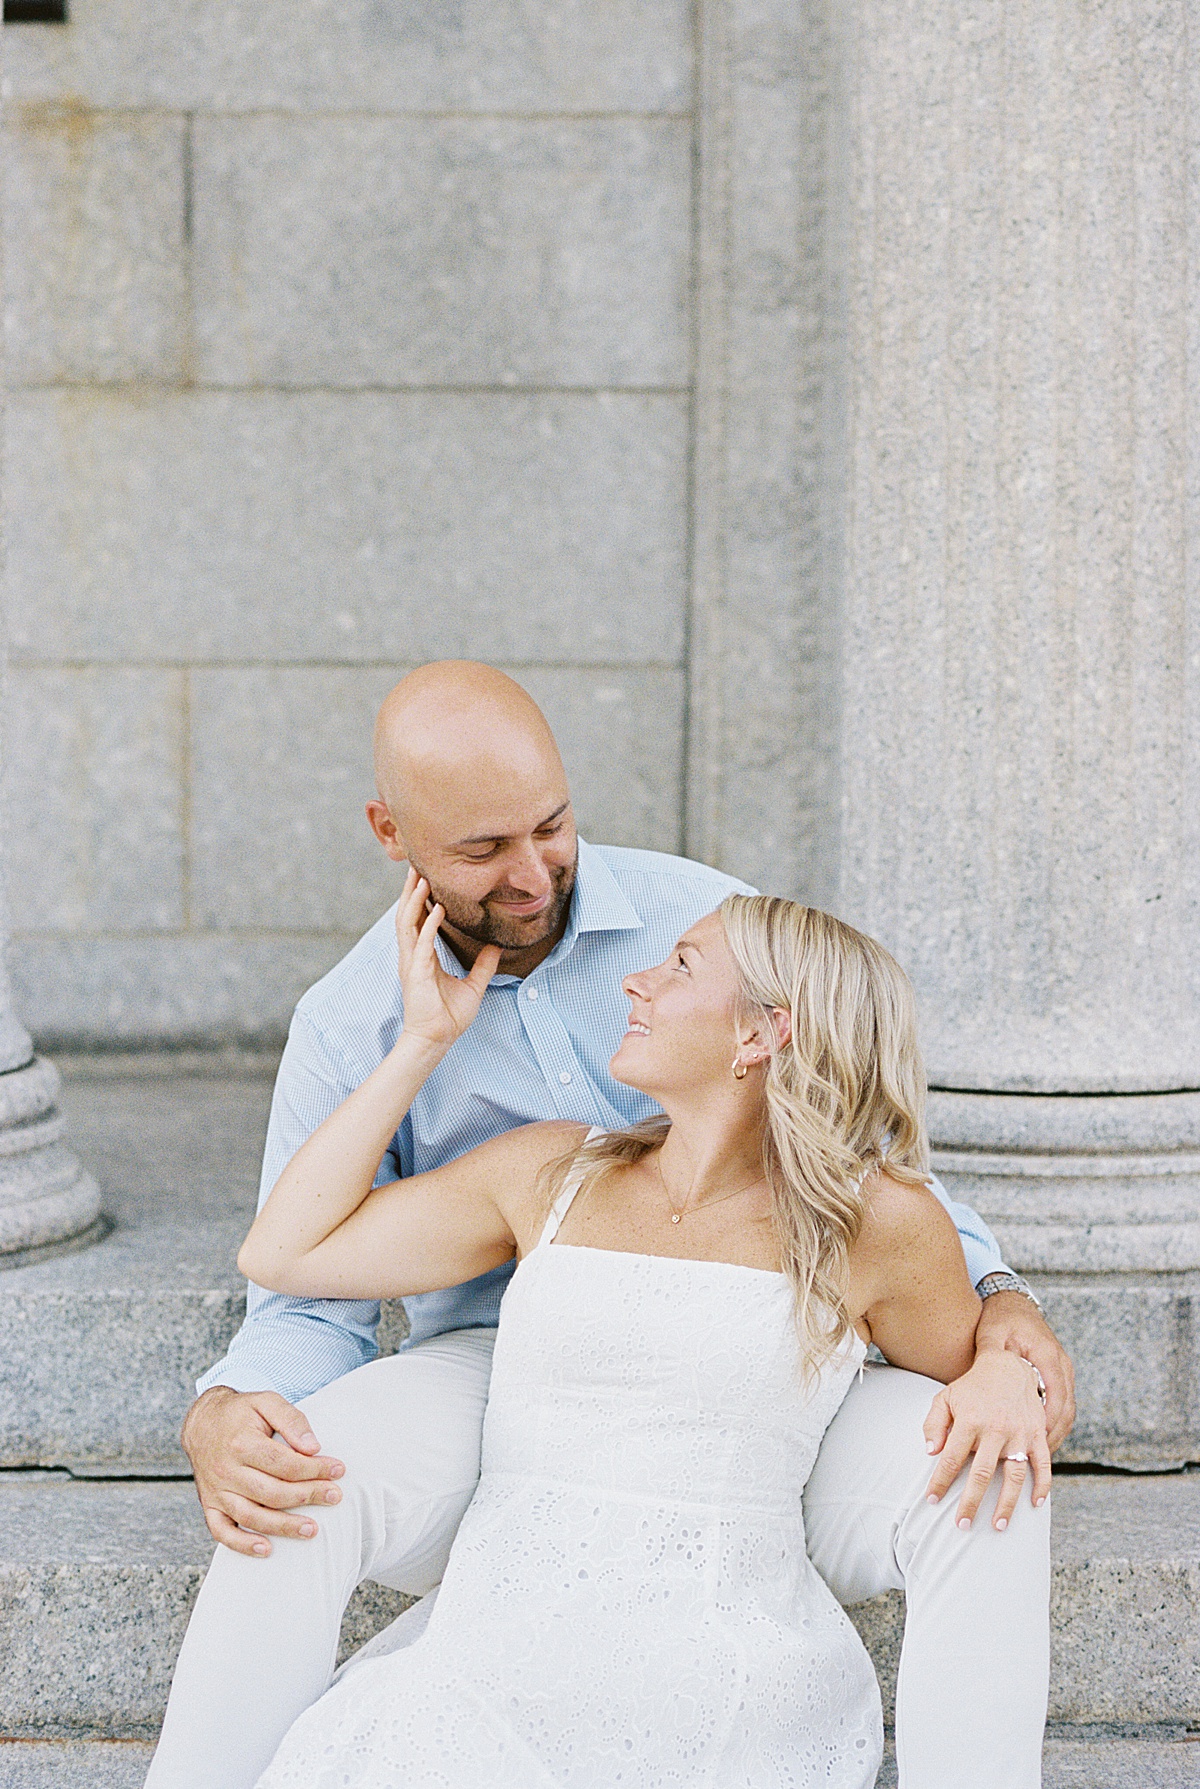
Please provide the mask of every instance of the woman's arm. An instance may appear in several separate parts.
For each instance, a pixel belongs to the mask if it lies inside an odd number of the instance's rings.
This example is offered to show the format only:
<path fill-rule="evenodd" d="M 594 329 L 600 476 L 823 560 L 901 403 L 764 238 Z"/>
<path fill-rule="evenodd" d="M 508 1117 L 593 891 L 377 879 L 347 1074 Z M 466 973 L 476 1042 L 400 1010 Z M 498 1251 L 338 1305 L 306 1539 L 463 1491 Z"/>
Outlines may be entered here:
<path fill-rule="evenodd" d="M 426 916 L 427 884 L 410 872 L 396 918 L 405 1009 L 404 1029 L 388 1057 L 308 1139 L 284 1170 L 257 1217 L 237 1260 L 240 1270 L 263 1287 L 295 1295 L 352 1298 L 394 1296 L 456 1285 L 513 1257 L 539 1168 L 567 1147 L 566 1131 L 582 1135 L 582 1126 L 530 1125 L 493 1140 L 440 1169 L 371 1191 L 384 1152 L 424 1081 L 471 1022 L 500 956 L 496 947 L 486 947 L 465 979 L 444 974 L 433 946 L 443 910 L 437 906 Z"/>
<path fill-rule="evenodd" d="M 1051 1470 L 1044 1409 L 1037 1396 L 1038 1376 L 1028 1361 L 1009 1349 L 978 1350 L 976 1333 L 981 1304 L 969 1281 L 959 1239 L 945 1210 L 932 1194 L 878 1175 L 863 1232 L 852 1256 L 852 1290 L 874 1341 L 891 1363 L 945 1382 L 924 1425 L 928 1452 L 943 1454 L 927 1488 L 930 1501 L 940 1500 L 969 1459 L 973 1461 L 956 1511 L 959 1525 L 969 1527 L 999 1466 L 1004 1480 L 991 1518 L 996 1529 L 1006 1528 L 1030 1468 L 1033 1503 L 1041 1505 L 1049 1491 Z"/>
<path fill-rule="evenodd" d="M 981 1306 L 968 1277 L 960 1239 L 945 1208 L 927 1188 L 904 1184 L 883 1173 L 872 1176 L 869 1208 L 852 1257 L 852 1284 L 871 1339 L 892 1364 L 947 1382 L 967 1371 L 975 1356 L 974 1336 Z"/>
<path fill-rule="evenodd" d="M 304 1163 L 294 1157 L 259 1214 L 238 1257 L 239 1270 L 266 1288 L 301 1296 L 347 1298 L 406 1296 L 459 1284 L 511 1259 L 531 1227 L 533 1190 L 542 1168 L 584 1134 L 585 1126 L 557 1122 L 529 1125 L 497 1137 L 438 1169 L 370 1190 L 375 1169 L 356 1135 L 352 1144 L 338 1118 L 363 1119 L 364 1132 L 376 1107 L 387 1110 L 388 1081 L 382 1081 L 355 1107 L 358 1095 L 371 1087 L 366 1081 L 313 1137 L 318 1146 Z M 399 1083 L 407 1056 L 397 1048 L 383 1065 Z"/>

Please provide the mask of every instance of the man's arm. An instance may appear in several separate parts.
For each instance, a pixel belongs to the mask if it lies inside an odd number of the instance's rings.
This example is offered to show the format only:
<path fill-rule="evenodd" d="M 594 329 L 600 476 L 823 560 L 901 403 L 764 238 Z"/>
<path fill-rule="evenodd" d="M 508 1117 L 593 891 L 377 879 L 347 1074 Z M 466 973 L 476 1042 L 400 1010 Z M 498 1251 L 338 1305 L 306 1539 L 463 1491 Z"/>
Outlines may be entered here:
<path fill-rule="evenodd" d="M 976 1335 L 976 1351 L 1005 1350 L 1022 1355 L 1040 1370 L 1046 1389 L 1046 1411 L 1049 1449 L 1053 1453 L 1067 1437 L 1075 1420 L 1074 1375 L 1071 1361 L 1033 1299 L 1018 1291 L 1003 1291 L 985 1297 Z M 971 1283 L 977 1288 L 989 1275 L 1012 1273 L 1004 1264 L 998 1243 L 982 1219 L 968 1206 L 953 1200 L 935 1176 L 929 1184 L 953 1219 L 961 1240 Z"/>
<path fill-rule="evenodd" d="M 304 1416 L 291 1403 L 374 1358 L 379 1307 L 375 1301 L 307 1300 L 274 1294 L 252 1285 L 248 1290 L 247 1317 L 226 1354 L 198 1383 L 199 1396 L 185 1418 L 181 1439 L 193 1467 L 198 1496 L 213 1538 L 244 1554 L 269 1554 L 271 1534 L 307 1538 L 317 1530 L 303 1506 L 339 1501 L 342 1463 L 323 1456 Z M 260 1207 L 294 1153 L 353 1088 L 351 1072 L 300 1013 L 294 1018 L 274 1091 L 260 1187 Z M 381 1165 L 380 1178 L 391 1181 L 401 1170 L 389 1154 Z"/>

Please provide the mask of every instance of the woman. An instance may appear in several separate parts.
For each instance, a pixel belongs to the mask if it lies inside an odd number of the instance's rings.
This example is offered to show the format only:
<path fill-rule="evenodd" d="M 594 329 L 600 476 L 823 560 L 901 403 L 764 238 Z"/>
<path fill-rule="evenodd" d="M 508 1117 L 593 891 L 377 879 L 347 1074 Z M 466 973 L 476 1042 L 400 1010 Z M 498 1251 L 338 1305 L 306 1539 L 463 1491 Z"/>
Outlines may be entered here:
<path fill-rule="evenodd" d="M 805 1556 L 800 1496 L 823 1433 L 872 1340 L 897 1364 L 945 1381 L 969 1366 L 978 1307 L 951 1222 L 924 1185 L 923 1080 L 908 981 L 882 948 L 827 916 L 778 899 L 734 897 L 688 933 L 666 963 L 624 982 L 632 1014 L 610 1072 L 658 1101 L 667 1117 L 610 1137 L 562 1123 L 527 1125 L 434 1172 L 370 1190 L 382 1153 L 423 1080 L 472 1020 L 496 959 L 486 950 L 465 980 L 443 974 L 432 947 L 442 910 L 426 913 L 427 885 L 410 875 L 398 917 L 405 1028 L 389 1057 L 294 1157 L 252 1228 L 238 1263 L 259 1284 L 290 1293 L 355 1298 L 412 1294 L 460 1282 L 518 1256 L 498 1335 L 478 1492 L 463 1522 L 440 1590 L 396 1624 L 403 1656 L 362 1656 L 287 1735 L 260 1789 L 434 1789 L 704 1786 L 725 1789 L 812 1783 L 862 1789 L 873 1782 L 881 1749 L 878 1692 L 864 1648 Z M 1040 1492 L 1048 1466 L 1035 1376 L 1017 1356 L 997 1354 L 989 1370 L 1012 1379 L 1028 1421 L 1010 1443 L 1010 1494 L 1034 1455 Z"/>

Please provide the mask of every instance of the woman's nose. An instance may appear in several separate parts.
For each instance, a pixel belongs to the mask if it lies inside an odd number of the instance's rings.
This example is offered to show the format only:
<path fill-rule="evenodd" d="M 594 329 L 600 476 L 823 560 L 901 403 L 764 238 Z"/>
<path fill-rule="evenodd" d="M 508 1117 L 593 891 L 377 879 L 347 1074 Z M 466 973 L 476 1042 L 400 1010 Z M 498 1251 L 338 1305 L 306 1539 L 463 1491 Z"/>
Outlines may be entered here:
<path fill-rule="evenodd" d="M 646 993 L 640 974 L 626 975 L 621 984 L 622 990 L 628 999 L 646 998 Z"/>

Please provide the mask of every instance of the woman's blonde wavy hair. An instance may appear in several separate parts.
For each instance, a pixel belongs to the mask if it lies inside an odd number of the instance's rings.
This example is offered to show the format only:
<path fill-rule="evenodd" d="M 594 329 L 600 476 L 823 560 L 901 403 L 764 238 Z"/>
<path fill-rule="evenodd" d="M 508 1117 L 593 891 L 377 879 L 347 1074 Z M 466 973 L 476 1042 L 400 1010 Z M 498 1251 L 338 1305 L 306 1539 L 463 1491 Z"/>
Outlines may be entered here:
<path fill-rule="evenodd" d="M 889 1176 L 920 1185 L 929 1177 L 929 1154 L 924 1122 L 925 1076 L 918 1043 L 914 993 L 904 971 L 879 943 L 822 911 L 777 897 L 731 895 L 718 910 L 739 981 L 740 1021 L 762 1017 L 767 1037 L 775 1037 L 773 1011 L 780 1008 L 790 1015 L 791 1037 L 768 1058 L 764 1082 L 763 1164 L 783 1266 L 792 1283 L 807 1371 L 813 1371 L 838 1348 L 851 1326 L 847 1306 L 850 1250 L 861 1230 L 867 1199 L 865 1180 L 885 1159 Z M 618 1163 L 634 1163 L 663 1143 L 670 1121 L 659 1116 L 593 1139 L 550 1168 L 549 1183 L 557 1189 L 571 1171 L 580 1172 L 581 1194 Z"/>

